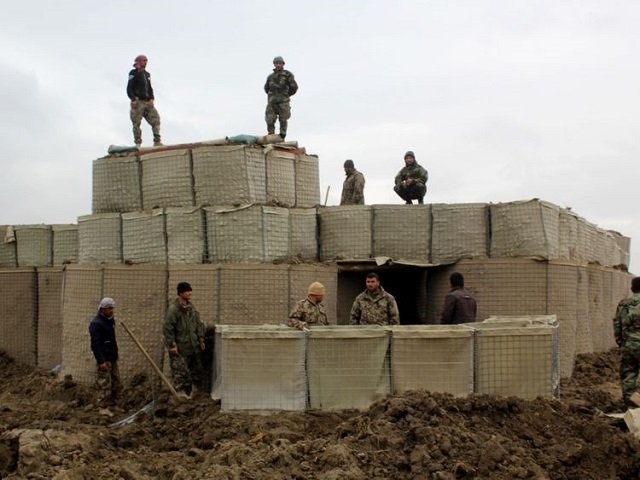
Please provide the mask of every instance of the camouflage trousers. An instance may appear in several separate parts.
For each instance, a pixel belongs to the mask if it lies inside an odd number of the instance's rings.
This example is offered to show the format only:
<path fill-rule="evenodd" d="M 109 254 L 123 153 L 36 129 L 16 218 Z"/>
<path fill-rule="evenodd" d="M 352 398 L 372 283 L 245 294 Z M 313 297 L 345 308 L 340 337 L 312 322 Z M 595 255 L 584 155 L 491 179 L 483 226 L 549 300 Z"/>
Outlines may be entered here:
<path fill-rule="evenodd" d="M 115 402 L 117 399 L 122 389 L 119 371 L 117 362 L 108 364 L 108 368 L 105 372 L 97 368 L 96 387 L 98 394 L 98 398 L 99 402 L 102 406 L 106 406 Z"/>
<path fill-rule="evenodd" d="M 267 126 L 267 130 L 268 134 L 275 134 L 275 121 L 279 118 L 280 133 L 282 137 L 287 134 L 288 120 L 291 116 L 290 101 L 288 97 L 282 97 L 280 98 L 277 97 L 269 99 L 265 113 L 265 119 Z"/>
<path fill-rule="evenodd" d="M 189 355 L 169 355 L 170 366 L 175 390 L 179 392 L 191 393 L 193 384 L 198 388 L 202 388 L 204 374 L 200 352 Z"/>
<path fill-rule="evenodd" d="M 151 125 L 154 139 L 154 142 L 161 142 L 160 129 L 160 117 L 158 112 L 154 106 L 152 106 L 148 100 L 139 100 L 131 103 L 130 117 L 133 127 L 134 142 L 137 144 L 142 144 L 142 137 L 141 122 L 143 118 Z"/>
<path fill-rule="evenodd" d="M 407 202 L 411 202 L 412 199 L 418 199 L 419 203 L 422 203 L 423 198 L 426 193 L 426 186 L 421 183 L 412 182 L 409 187 L 405 187 L 401 185 L 394 186 L 394 190 L 401 198 Z"/>
<path fill-rule="evenodd" d="M 624 401 L 627 402 L 632 394 L 637 391 L 638 383 L 638 379 L 640 372 L 640 344 L 632 343 L 621 346 L 620 373 Z"/>

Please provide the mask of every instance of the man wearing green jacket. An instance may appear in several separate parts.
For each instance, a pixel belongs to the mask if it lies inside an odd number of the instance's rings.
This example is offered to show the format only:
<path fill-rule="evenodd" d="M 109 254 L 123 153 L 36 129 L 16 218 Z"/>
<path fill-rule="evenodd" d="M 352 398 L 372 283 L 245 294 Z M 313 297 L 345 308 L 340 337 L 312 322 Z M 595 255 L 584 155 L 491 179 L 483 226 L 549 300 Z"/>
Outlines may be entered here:
<path fill-rule="evenodd" d="M 428 178 L 428 173 L 426 169 L 419 165 L 416 161 L 415 156 L 413 151 L 407 151 L 404 157 L 405 165 L 395 177 L 395 182 L 394 191 L 404 200 L 406 204 L 412 204 L 412 199 L 417 199 L 418 204 L 423 204 L 423 198 L 427 190 L 426 185 Z"/>
<path fill-rule="evenodd" d="M 168 351 L 171 370 L 175 388 L 178 392 L 190 397 L 195 386 L 201 388 L 203 380 L 203 369 L 201 355 L 205 348 L 205 327 L 200 318 L 199 313 L 191 302 L 192 288 L 188 282 L 180 282 L 177 286 L 177 298 L 168 308 L 163 328 L 164 344 Z"/>

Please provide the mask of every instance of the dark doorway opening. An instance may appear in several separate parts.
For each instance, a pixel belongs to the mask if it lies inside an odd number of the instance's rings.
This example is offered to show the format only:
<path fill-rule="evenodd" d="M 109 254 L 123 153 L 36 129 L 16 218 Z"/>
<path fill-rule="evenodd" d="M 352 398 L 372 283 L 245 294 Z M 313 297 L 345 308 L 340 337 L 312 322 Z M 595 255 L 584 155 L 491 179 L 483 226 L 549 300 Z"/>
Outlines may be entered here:
<path fill-rule="evenodd" d="M 365 290 L 365 281 L 367 273 L 374 272 L 380 276 L 382 287 L 394 296 L 398 305 L 401 325 L 425 323 L 427 307 L 426 303 L 427 295 L 427 269 L 423 267 L 399 265 L 386 266 L 379 266 L 368 264 L 350 264 L 340 266 L 338 273 L 338 324 L 348 324 L 351 307 L 356 296 Z"/>

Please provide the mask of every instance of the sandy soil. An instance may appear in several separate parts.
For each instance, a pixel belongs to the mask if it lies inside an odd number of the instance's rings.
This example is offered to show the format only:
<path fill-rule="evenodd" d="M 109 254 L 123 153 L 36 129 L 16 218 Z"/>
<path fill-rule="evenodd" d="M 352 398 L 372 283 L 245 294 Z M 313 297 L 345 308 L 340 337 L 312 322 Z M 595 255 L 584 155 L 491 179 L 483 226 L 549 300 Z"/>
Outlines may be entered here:
<path fill-rule="evenodd" d="M 454 398 L 447 395 L 416 392 L 388 398 L 363 411 L 288 413 L 257 415 L 220 413 L 219 405 L 203 393 L 188 402 L 175 402 L 147 379 L 137 377 L 118 406 L 106 411 L 97 408 L 92 390 L 68 378 L 61 380 L 43 371 L 20 365 L 0 353 L 0 478 L 13 479 L 25 478 L 65 480 L 88 479 L 333 479 L 440 479 L 636 479 L 640 470 L 640 442 L 628 433 L 624 423 L 613 421 L 602 412 L 624 412 L 617 380 L 618 354 L 614 351 L 580 357 L 572 380 L 562 384 L 561 399 L 538 399 L 533 401 L 485 396 Z M 154 398 L 156 409 L 121 428 L 108 426 L 138 410 Z"/>

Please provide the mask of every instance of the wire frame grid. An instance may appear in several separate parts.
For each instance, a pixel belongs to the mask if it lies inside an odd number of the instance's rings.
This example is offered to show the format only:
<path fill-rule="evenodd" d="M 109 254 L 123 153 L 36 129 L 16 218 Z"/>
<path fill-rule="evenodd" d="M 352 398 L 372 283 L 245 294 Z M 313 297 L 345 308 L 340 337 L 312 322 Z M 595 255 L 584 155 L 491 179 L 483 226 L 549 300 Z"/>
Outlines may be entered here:
<path fill-rule="evenodd" d="M 319 161 L 317 156 L 302 154 L 296 156 L 295 165 L 295 181 L 296 201 L 295 205 L 300 208 L 315 207 L 321 203 L 320 193 L 319 170 Z"/>
<path fill-rule="evenodd" d="M 453 395 L 465 395 L 473 392 L 474 380 L 474 343 L 473 330 L 467 327 L 430 325 L 432 326 L 399 326 L 389 327 L 391 331 L 391 373 L 393 392 L 400 394 L 410 390 L 424 390 L 435 392 L 449 393 Z"/>
<path fill-rule="evenodd" d="M 290 259 L 294 261 L 305 261 L 312 262 L 317 261 L 318 256 L 317 219 L 316 208 L 293 208 L 289 210 L 290 236 Z"/>
<path fill-rule="evenodd" d="M 0 349 L 4 350 L 17 361 L 32 366 L 36 365 L 37 353 L 36 325 L 37 321 L 37 280 L 35 268 L 13 268 L 11 269 L 0 269 L 0 316 Z"/>
<path fill-rule="evenodd" d="M 37 296 L 38 303 L 37 314 L 37 364 L 40 368 L 49 369 L 61 364 L 62 358 L 62 352 L 61 347 L 63 339 L 62 331 L 63 327 L 62 291 L 63 283 L 63 270 L 59 268 L 45 268 L 37 268 L 38 291 Z"/>
<path fill-rule="evenodd" d="M 92 214 L 104 213 L 127 212 L 142 209 L 142 198 L 140 168 L 140 164 L 136 155 L 128 156 L 108 156 L 93 161 Z"/>
<path fill-rule="evenodd" d="M 431 230 L 431 263 L 451 263 L 463 258 L 486 258 L 488 254 L 487 246 L 489 230 L 487 218 L 488 206 L 483 203 L 470 203 L 466 204 L 431 204 L 432 221 Z"/>
<path fill-rule="evenodd" d="M 53 245 L 53 266 L 59 266 L 70 263 L 77 263 L 78 261 L 79 242 L 78 233 L 78 225 L 52 225 Z"/>
<path fill-rule="evenodd" d="M 106 214 L 87 215 L 78 218 L 79 259 L 79 263 L 118 263 L 122 262 L 122 225 L 120 213 L 108 213 Z"/>
<path fill-rule="evenodd" d="M 363 205 L 353 206 L 322 207 L 318 210 L 319 216 L 319 252 L 321 261 L 330 261 L 342 259 L 366 259 L 372 257 L 372 207 Z"/>
<path fill-rule="evenodd" d="M 167 256 L 169 264 L 197 264 L 204 263 L 207 257 L 205 227 L 203 210 L 199 208 L 167 208 L 165 211 L 167 243 Z"/>
<path fill-rule="evenodd" d="M 122 214 L 122 239 L 123 259 L 128 262 L 137 263 L 167 264 L 167 249 L 165 219 L 163 209 L 157 209 L 152 211 L 131 212 Z"/>
<path fill-rule="evenodd" d="M 584 260 L 580 254 L 578 229 L 579 217 L 574 213 L 565 209 L 560 209 L 559 218 L 559 234 L 558 255 L 559 259 L 579 263 Z"/>
<path fill-rule="evenodd" d="M 7 235 L 9 229 L 13 228 L 6 225 L 0 225 L 0 268 L 5 267 L 17 267 L 17 253 L 15 237 L 15 233 Z"/>
<path fill-rule="evenodd" d="M 417 205 L 410 207 L 403 205 L 373 205 L 373 256 L 388 256 L 396 260 L 410 260 L 427 263 L 430 259 L 431 235 L 431 205 Z"/>
<path fill-rule="evenodd" d="M 254 205 L 249 207 L 234 209 L 206 208 L 207 236 L 209 249 L 210 261 L 215 262 L 269 262 L 287 259 L 289 254 L 289 211 L 285 208 Z"/>
<path fill-rule="evenodd" d="M 506 203 L 490 204 L 491 226 L 491 257 L 533 257 L 545 259 L 551 259 L 558 258 L 559 250 L 559 221 L 560 209 L 555 205 L 537 200 L 530 200 Z"/>
<path fill-rule="evenodd" d="M 475 339 L 475 389 L 476 393 L 506 396 L 516 396 L 526 399 L 533 399 L 539 396 L 547 397 L 557 394 L 559 376 L 557 355 L 558 351 L 557 327 L 535 327 L 523 328 L 504 327 L 500 328 L 476 328 Z"/>
<path fill-rule="evenodd" d="M 82 383 L 89 383 L 95 380 L 96 372 L 96 362 L 90 348 L 89 323 L 96 314 L 102 296 L 102 283 L 103 271 L 99 266 L 77 265 L 70 265 L 65 268 L 63 281 L 62 332 L 62 367 L 61 375 L 72 375 L 74 379 Z"/>
<path fill-rule="evenodd" d="M 572 374 L 577 348 L 576 344 L 577 340 L 578 319 L 577 315 L 578 287 L 579 276 L 578 267 L 574 265 L 556 264 L 550 263 L 548 268 L 549 278 L 549 302 L 548 311 L 556 315 L 558 323 L 560 373 L 561 377 L 569 378 Z"/>
<path fill-rule="evenodd" d="M 294 207 L 296 202 L 295 179 L 295 154 L 278 150 L 271 150 L 265 156 L 267 203 L 273 205 L 284 207 Z"/>
<path fill-rule="evenodd" d="M 128 382 L 137 374 L 142 373 L 151 378 L 156 374 L 132 339 L 119 325 L 119 321 L 124 321 L 157 365 L 161 363 L 163 353 L 162 330 L 166 309 L 167 285 L 166 268 L 162 266 L 142 265 L 132 266 L 112 265 L 104 267 L 102 291 L 104 296 L 114 298 L 116 305 L 114 313 L 116 321 L 116 331 L 119 350 L 119 369 L 123 382 Z"/>
<path fill-rule="evenodd" d="M 20 225 L 14 227 L 15 231 L 17 250 L 17 259 L 19 268 L 20 267 L 51 266 L 53 254 L 52 239 L 52 231 L 50 225 Z"/>
<path fill-rule="evenodd" d="M 216 334 L 215 350 L 219 367 L 214 389 L 214 397 L 221 398 L 221 407 L 222 411 L 239 410 L 262 411 L 282 410 L 287 411 L 301 411 L 306 408 L 307 396 L 307 386 L 305 370 L 305 338 L 303 332 L 285 328 L 280 332 L 261 327 L 256 328 L 252 331 L 236 332 L 237 327 L 223 326 Z"/>
<path fill-rule="evenodd" d="M 233 205 L 240 204 L 264 204 L 266 200 L 266 179 L 265 160 L 262 147 L 232 146 L 205 146 L 192 149 L 195 198 L 197 206 Z"/>
<path fill-rule="evenodd" d="M 229 265 L 225 264 L 220 266 L 219 301 L 219 324 L 246 325 L 275 324 L 284 324 L 288 318 L 289 274 L 287 265 L 269 265 L 265 264 Z"/>
<path fill-rule="evenodd" d="M 155 153 L 148 153 L 140 156 L 142 168 L 142 205 L 145 210 L 164 207 L 185 207 L 194 205 L 193 178 L 191 166 L 191 154 L 189 149 L 173 150 Z"/>
<path fill-rule="evenodd" d="M 388 350 L 389 344 L 389 335 L 383 328 L 376 332 L 368 328 L 356 329 L 349 327 L 332 326 L 334 327 L 315 327 L 308 333 L 307 354 L 307 370 L 309 386 L 309 407 L 313 409 L 332 410 L 355 408 L 364 409 L 391 392 L 391 383 Z"/>

